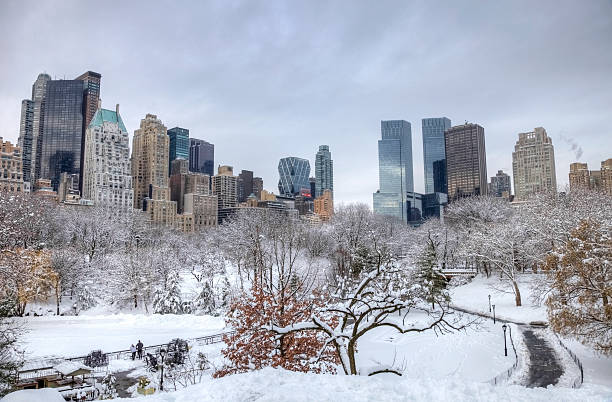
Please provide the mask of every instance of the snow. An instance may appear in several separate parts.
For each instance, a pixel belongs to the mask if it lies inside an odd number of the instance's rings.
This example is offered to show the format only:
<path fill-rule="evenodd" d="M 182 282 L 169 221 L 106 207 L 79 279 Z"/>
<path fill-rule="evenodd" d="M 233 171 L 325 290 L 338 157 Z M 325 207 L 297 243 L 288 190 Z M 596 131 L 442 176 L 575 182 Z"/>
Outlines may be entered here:
<path fill-rule="evenodd" d="M 381 327 L 369 332 L 358 341 L 357 366 L 369 367 L 374 364 L 391 365 L 395 362 L 395 366 L 402 367 L 404 376 L 415 378 L 426 378 L 438 379 L 451 378 L 486 382 L 514 364 L 515 358 L 513 352 L 504 357 L 504 344 L 503 331 L 499 322 L 495 326 L 490 320 L 482 319 L 478 325 L 454 333 L 439 335 L 431 331 L 401 334 L 391 327 Z M 407 319 L 418 321 L 418 314 L 410 314 Z M 474 317 L 466 316 L 463 322 Z"/>
<path fill-rule="evenodd" d="M 316 401 L 352 402 L 373 401 L 493 401 L 593 401 L 609 401 L 612 396 L 612 389 L 593 385 L 581 389 L 543 388 L 526 388 L 514 385 L 508 386 L 497 386 L 454 378 L 436 379 L 416 379 L 389 374 L 385 374 L 368 377 L 323 374 L 321 375 L 290 372 L 280 369 L 267 368 L 262 370 L 243 374 L 239 374 L 218 379 L 204 379 L 202 383 L 175 392 L 161 393 L 135 399 L 134 402 L 160 402 L 241 401 L 293 401 L 297 402 Z"/>
<path fill-rule="evenodd" d="M 71 374 L 79 370 L 86 370 L 90 372 L 93 370 L 92 368 L 75 362 L 69 361 L 65 361 L 58 364 L 53 367 L 53 369 L 66 376 Z"/>
<path fill-rule="evenodd" d="M 2 402 L 65 402 L 64 398 L 61 395 L 57 390 L 50 388 L 43 388 L 45 389 L 40 389 L 22 390 L 13 392 L 5 396 L 2 400 Z"/>
<path fill-rule="evenodd" d="M 516 307 L 515 298 L 513 293 L 502 292 L 496 289 L 500 287 L 500 281 L 496 278 L 486 278 L 483 276 L 478 276 L 468 284 L 451 289 L 451 304 L 473 311 L 489 314 L 489 304 L 488 295 L 491 295 L 491 304 L 495 306 L 496 316 L 500 318 L 504 318 L 516 321 L 528 323 L 532 321 L 547 321 L 546 310 L 544 306 L 533 304 L 531 300 L 531 281 L 529 275 L 519 276 L 519 289 L 521 293 L 522 306 Z"/>
<path fill-rule="evenodd" d="M 174 338 L 190 338 L 223 332 L 225 327 L 225 323 L 222 317 L 186 315 L 173 315 L 118 314 L 114 315 L 80 316 L 60 316 L 31 317 L 17 318 L 18 322 L 22 323 L 27 331 L 22 340 L 22 346 L 25 350 L 27 359 L 51 355 L 57 355 L 65 357 L 85 355 L 94 350 L 100 350 L 107 352 L 129 349 L 131 344 L 136 344 L 140 338 L 145 345 L 161 344 L 169 341 Z"/>

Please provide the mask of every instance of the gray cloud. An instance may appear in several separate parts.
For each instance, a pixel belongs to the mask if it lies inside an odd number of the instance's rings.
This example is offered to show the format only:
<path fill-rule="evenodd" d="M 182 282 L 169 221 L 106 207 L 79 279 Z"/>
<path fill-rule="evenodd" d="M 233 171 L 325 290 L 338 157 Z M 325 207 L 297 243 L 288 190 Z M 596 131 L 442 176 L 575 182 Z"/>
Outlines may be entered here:
<path fill-rule="evenodd" d="M 147 112 L 157 114 L 169 128 L 177 125 L 191 129 L 192 136 L 216 143 L 216 163 L 231 164 L 237 169 L 250 169 L 263 176 L 266 189 L 276 190 L 278 158 L 289 155 L 305 157 L 313 161 L 319 144 L 329 144 L 334 158 L 336 198 L 340 201 L 364 201 L 371 205 L 371 195 L 378 187 L 376 142 L 380 135 L 380 119 L 404 119 L 412 122 L 415 188 L 423 190 L 423 173 L 420 118 L 447 115 L 454 123 L 477 122 L 485 127 L 489 175 L 511 164 L 511 155 L 517 134 L 543 125 L 555 142 L 557 174 L 560 185 L 567 181 L 568 164 L 578 158 L 559 135 L 570 132 L 574 141 L 583 145 L 583 159 L 596 167 L 612 150 L 609 119 L 612 102 L 612 44 L 612 3 L 605 1 L 573 2 L 419 2 L 389 1 L 283 2 L 279 1 L 157 2 L 148 1 L 91 3 L 41 1 L 34 6 L 26 2 L 10 1 L 0 3 L 0 137 L 17 140 L 20 100 L 29 96 L 35 76 L 43 70 L 57 77 L 72 78 L 89 69 L 102 73 L 102 97 L 105 108 L 120 102 L 125 123 L 132 133 Z"/>

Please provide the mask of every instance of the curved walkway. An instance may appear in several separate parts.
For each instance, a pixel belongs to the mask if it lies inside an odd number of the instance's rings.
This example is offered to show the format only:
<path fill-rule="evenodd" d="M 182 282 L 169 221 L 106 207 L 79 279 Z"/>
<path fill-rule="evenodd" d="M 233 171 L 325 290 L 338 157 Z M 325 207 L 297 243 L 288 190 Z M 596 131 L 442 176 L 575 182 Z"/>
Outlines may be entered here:
<path fill-rule="evenodd" d="M 545 387 L 557 384 L 564 372 L 563 368 L 560 364 L 557 358 L 557 354 L 546 339 L 537 335 L 534 330 L 525 326 L 522 330 L 525 344 L 529 352 L 530 362 L 528 376 L 526 386 L 531 388 L 538 387 Z"/>
<path fill-rule="evenodd" d="M 525 323 L 503 318 L 497 317 L 498 321 L 509 323 L 513 323 L 519 326 L 523 335 L 524 342 L 527 348 L 529 355 L 528 377 L 523 385 L 530 388 L 541 387 L 545 387 L 557 384 L 564 372 L 564 369 L 559 362 L 557 353 L 545 338 L 537 335 L 533 327 Z M 485 313 L 475 312 L 452 304 L 451 308 L 455 310 L 489 319 L 493 319 L 490 315 Z"/>

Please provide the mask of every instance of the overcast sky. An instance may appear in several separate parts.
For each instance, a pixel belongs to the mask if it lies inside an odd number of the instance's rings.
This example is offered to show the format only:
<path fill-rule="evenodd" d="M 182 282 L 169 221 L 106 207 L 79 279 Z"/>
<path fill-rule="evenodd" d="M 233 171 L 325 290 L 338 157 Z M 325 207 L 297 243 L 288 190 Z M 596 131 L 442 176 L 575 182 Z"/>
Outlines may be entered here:
<path fill-rule="evenodd" d="M 403 119 L 412 123 L 415 191 L 423 191 L 421 118 L 447 116 L 455 126 L 467 120 L 485 127 L 488 172 L 491 177 L 499 168 L 511 174 L 511 154 L 518 134 L 543 125 L 555 146 L 558 185 L 563 186 L 568 180 L 569 163 L 577 160 L 588 162 L 591 169 L 599 168 L 600 161 L 612 157 L 612 1 L 479 1 L 418 2 L 398 1 L 220 1 L 216 2 L 132 1 L 5 1 L 0 1 L 0 137 L 17 141 L 21 100 L 31 96 L 31 86 L 38 74 L 45 71 L 53 77 L 71 79 L 90 69 L 102 74 L 101 95 L 103 107 L 113 109 L 117 102 L 131 135 L 146 113 L 157 114 L 167 127 L 188 127 L 191 136 L 215 143 L 215 164 L 230 164 L 235 170 L 248 169 L 263 177 L 265 189 L 277 191 L 279 157 L 296 156 L 309 159 L 314 177 L 314 156 L 320 144 L 329 144 L 334 162 L 335 202 L 372 202 L 372 193 L 378 189 L 377 141 L 380 137 L 380 120 Z"/>

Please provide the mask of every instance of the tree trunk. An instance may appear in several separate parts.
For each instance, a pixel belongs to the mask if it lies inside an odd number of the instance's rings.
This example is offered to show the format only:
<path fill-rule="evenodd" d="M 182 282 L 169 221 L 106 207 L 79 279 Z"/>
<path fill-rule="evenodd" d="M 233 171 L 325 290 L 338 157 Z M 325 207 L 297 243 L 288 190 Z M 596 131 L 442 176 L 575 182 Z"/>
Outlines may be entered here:
<path fill-rule="evenodd" d="M 350 375 L 357 375 L 356 365 L 355 356 L 355 346 L 352 340 L 348 343 L 347 353 L 349 357 L 350 367 Z"/>
<path fill-rule="evenodd" d="M 514 289 L 515 294 L 515 298 L 516 306 L 522 306 L 522 304 L 520 290 L 519 290 L 517 282 L 514 280 L 512 282 Z"/>

